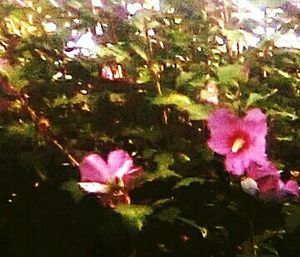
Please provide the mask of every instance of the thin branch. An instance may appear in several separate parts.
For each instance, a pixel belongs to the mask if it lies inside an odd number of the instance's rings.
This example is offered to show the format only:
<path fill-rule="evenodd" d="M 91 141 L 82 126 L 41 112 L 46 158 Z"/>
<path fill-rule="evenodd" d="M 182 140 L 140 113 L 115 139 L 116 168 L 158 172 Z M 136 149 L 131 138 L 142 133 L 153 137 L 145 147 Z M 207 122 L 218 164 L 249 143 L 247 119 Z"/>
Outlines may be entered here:
<path fill-rule="evenodd" d="M 153 60 L 153 50 L 151 42 L 151 39 L 148 34 L 148 28 L 146 19 L 144 17 L 144 31 L 146 38 L 149 51 L 149 57 L 150 57 L 148 61 L 147 60 L 147 64 L 149 67 L 154 76 L 155 84 L 158 95 L 162 95 L 162 93 L 160 81 L 160 77 L 159 73 L 153 68 L 152 58 Z"/>
<path fill-rule="evenodd" d="M 68 158 L 73 166 L 75 167 L 79 167 L 79 163 L 69 152 L 66 148 L 55 139 L 54 134 L 51 129 L 50 124 L 48 120 L 42 117 L 39 117 L 33 109 L 29 106 L 25 95 L 21 95 L 20 94 L 19 99 L 21 103 L 30 115 L 30 116 L 32 120 L 36 125 L 37 130 L 42 133 L 46 141 L 50 142 L 63 152 Z"/>
<path fill-rule="evenodd" d="M 154 56 L 153 54 L 153 50 L 152 46 L 151 39 L 148 34 L 148 30 L 147 21 L 145 17 L 144 20 L 144 31 L 148 47 L 149 55 L 149 57 L 147 61 L 147 65 L 152 73 L 154 78 L 155 86 L 157 93 L 160 97 L 162 94 L 162 93 L 160 81 L 160 75 L 158 71 L 153 67 L 153 63 L 152 61 Z M 165 124 L 168 124 L 168 116 L 167 111 L 165 108 L 163 111 L 163 120 Z"/>
<path fill-rule="evenodd" d="M 255 257 L 256 255 L 257 257 L 256 248 L 254 237 L 254 228 L 253 221 L 251 220 L 249 220 L 249 224 L 250 236 L 250 245 L 252 253 Z"/>

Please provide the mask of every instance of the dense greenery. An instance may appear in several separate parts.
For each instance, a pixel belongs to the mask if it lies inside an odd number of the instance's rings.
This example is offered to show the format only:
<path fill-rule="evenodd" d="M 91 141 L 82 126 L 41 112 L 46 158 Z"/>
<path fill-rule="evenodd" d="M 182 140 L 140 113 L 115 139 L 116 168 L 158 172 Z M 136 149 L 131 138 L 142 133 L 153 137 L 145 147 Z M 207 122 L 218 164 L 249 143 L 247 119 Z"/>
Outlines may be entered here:
<path fill-rule="evenodd" d="M 1 1 L 0 8 L 0 168 L 0 256 L 90 257 L 103 256 L 111 257 L 206 256 L 275 256 L 294 257 L 299 255 L 300 225 L 300 207 L 298 198 L 288 202 L 264 201 L 242 191 L 239 178 L 228 174 L 224 167 L 224 158 L 214 153 L 207 145 L 208 138 L 207 117 L 215 109 L 225 107 L 243 116 L 249 108 L 258 107 L 268 116 L 267 154 L 282 172 L 281 177 L 298 179 L 300 164 L 300 52 L 296 49 L 276 46 L 276 36 L 267 38 L 262 35 L 256 47 L 249 46 L 246 38 L 254 35 L 253 30 L 259 25 L 257 20 L 239 16 L 239 9 L 230 1 L 178 0 L 162 0 L 161 11 L 144 8 L 130 15 L 121 1 L 113 0 L 102 1 L 104 7 L 95 7 L 88 1 L 81 0 L 59 1 L 34 0 L 30 1 Z M 141 175 L 135 178 L 130 192 L 131 204 L 119 204 L 114 209 L 102 205 L 96 195 L 83 192 L 79 186 L 80 176 L 78 165 L 87 153 L 96 151 L 105 156 L 114 149 L 123 149 L 132 154 L 135 164 L 143 168 Z M 278 25 L 278 35 L 299 29 L 299 9 L 294 2 L 278 1 L 254 1 L 265 6 L 264 26 Z M 91 39 L 86 47 L 76 43 L 82 36 Z M 272 16 L 267 15 L 280 7 L 281 11 Z"/>

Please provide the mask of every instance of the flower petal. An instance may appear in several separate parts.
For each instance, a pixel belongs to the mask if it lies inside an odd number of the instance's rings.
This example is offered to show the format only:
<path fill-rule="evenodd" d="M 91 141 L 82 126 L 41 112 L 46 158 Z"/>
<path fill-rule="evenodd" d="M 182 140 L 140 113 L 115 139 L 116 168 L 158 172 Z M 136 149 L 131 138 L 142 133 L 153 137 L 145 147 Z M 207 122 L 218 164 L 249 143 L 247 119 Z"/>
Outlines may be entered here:
<path fill-rule="evenodd" d="M 96 154 L 88 154 L 90 155 L 85 156 L 79 167 L 81 176 L 81 181 L 84 182 L 93 182 L 106 183 L 110 178 L 111 171 L 109 167 L 100 155 Z"/>
<path fill-rule="evenodd" d="M 272 175 L 270 176 L 266 176 L 259 179 L 257 181 L 259 189 L 259 193 L 263 196 L 264 194 L 267 195 L 275 194 L 275 193 L 279 192 L 280 188 L 281 179 L 277 176 L 272 176 Z"/>
<path fill-rule="evenodd" d="M 231 147 L 228 143 L 230 137 L 240 126 L 240 118 L 236 117 L 233 113 L 226 109 L 222 108 L 222 109 L 216 111 L 211 114 L 208 119 L 208 127 L 210 130 L 210 138 L 208 142 L 208 146 L 214 151 L 221 155 L 225 155 L 231 152 Z"/>
<path fill-rule="evenodd" d="M 89 193 L 108 193 L 109 191 L 109 187 L 108 185 L 94 182 L 81 182 L 77 184 L 85 191 Z"/>
<path fill-rule="evenodd" d="M 262 165 L 267 162 L 267 156 L 265 152 L 266 144 L 266 143 L 265 139 L 252 139 L 249 147 L 247 150 L 247 155 L 249 159 Z M 253 138 L 253 135 L 250 136 Z"/>
<path fill-rule="evenodd" d="M 256 108 L 249 110 L 246 115 L 243 119 L 246 128 L 250 133 L 251 134 L 256 134 L 256 136 L 263 137 L 263 138 L 266 136 L 267 132 L 267 125 L 266 116 L 259 108 Z"/>
<path fill-rule="evenodd" d="M 230 154 L 226 156 L 225 164 L 226 170 L 230 172 L 231 174 L 239 176 L 243 174 L 245 170 L 248 166 L 250 162 L 250 161 L 245 154 Z"/>
<path fill-rule="evenodd" d="M 122 150 L 116 150 L 109 153 L 107 160 L 108 165 L 111 171 L 110 176 L 113 177 L 117 177 L 121 178 L 126 174 L 130 174 L 133 167 L 133 161 L 132 159 L 126 151 Z"/>
<path fill-rule="evenodd" d="M 299 196 L 300 190 L 299 191 L 299 186 L 297 182 L 293 180 L 288 180 L 290 181 L 287 181 L 283 188 L 283 190 L 287 193 L 291 195 L 298 196 Z"/>
<path fill-rule="evenodd" d="M 257 180 L 263 177 L 268 176 L 279 177 L 279 172 L 276 168 L 271 162 L 267 161 L 263 164 L 260 164 L 253 162 L 250 164 L 246 172 L 247 176 L 255 180 Z"/>

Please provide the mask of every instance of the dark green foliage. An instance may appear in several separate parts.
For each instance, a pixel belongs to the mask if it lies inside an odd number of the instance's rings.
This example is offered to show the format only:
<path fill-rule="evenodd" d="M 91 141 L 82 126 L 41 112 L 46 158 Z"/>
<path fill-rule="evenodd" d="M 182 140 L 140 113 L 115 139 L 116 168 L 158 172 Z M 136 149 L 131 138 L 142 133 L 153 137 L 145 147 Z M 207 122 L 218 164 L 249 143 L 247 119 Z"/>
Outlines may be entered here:
<path fill-rule="evenodd" d="M 300 210 L 298 198 L 287 204 L 265 202 L 242 192 L 237 178 L 229 176 L 224 167 L 224 159 L 207 148 L 208 135 L 206 120 L 211 111 L 218 107 L 203 97 L 203 93 L 212 82 L 218 90 L 219 106 L 226 107 L 242 115 L 248 108 L 259 107 L 268 115 L 268 156 L 283 171 L 282 176 L 287 179 L 293 175 L 298 180 L 297 172 L 300 168 L 300 50 L 275 47 L 273 40 L 263 40 L 257 47 L 234 51 L 236 42 L 245 42 L 244 34 L 257 25 L 255 21 L 243 20 L 235 21 L 236 6 L 230 1 L 162 1 L 160 12 L 144 9 L 129 17 L 120 1 L 105 1 L 105 8 L 93 8 L 89 1 L 58 1 L 58 8 L 47 1 L 37 1 L 23 8 L 15 1 L 0 1 L 0 257 L 61 257 L 160 257 L 189 256 L 194 257 L 268 256 L 295 257 L 299 255 L 300 225 Z M 114 149 L 123 149 L 133 154 L 135 164 L 144 168 L 142 174 L 133 181 L 133 190 L 129 192 L 132 205 L 119 205 L 114 209 L 103 207 L 98 196 L 85 194 L 79 187 L 80 176 L 78 168 L 73 166 L 66 153 L 69 152 L 79 163 L 87 152 L 99 152 L 104 156 Z M 283 32 L 289 28 L 298 29 L 299 15 L 291 11 L 286 0 L 272 1 L 254 1 L 274 7 L 282 6 L 284 12 L 273 20 L 281 23 Z M 74 58 L 68 55 L 73 49 L 68 42 L 77 39 L 88 31 L 92 32 L 97 46 L 88 57 L 81 48 Z M 124 76 L 110 80 L 101 74 L 102 67 L 109 67 L 114 71 L 121 67 Z M 55 22 L 56 31 L 48 32 L 43 22 Z M 96 36 L 96 26 L 100 26 L 104 35 Z M 217 37 L 225 41 L 221 47 Z M 79 34 L 72 36 L 72 30 L 77 30 Z M 63 151 L 55 142 L 64 147 Z"/>

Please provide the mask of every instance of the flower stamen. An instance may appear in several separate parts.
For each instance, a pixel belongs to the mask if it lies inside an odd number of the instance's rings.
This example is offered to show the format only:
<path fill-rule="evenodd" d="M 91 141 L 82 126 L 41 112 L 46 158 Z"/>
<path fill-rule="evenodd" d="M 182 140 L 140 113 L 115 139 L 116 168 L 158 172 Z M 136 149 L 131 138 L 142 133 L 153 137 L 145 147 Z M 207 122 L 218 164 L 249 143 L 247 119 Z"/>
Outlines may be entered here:
<path fill-rule="evenodd" d="M 232 145 L 231 150 L 234 153 L 236 153 L 241 150 L 244 146 L 246 142 L 245 140 L 241 138 L 237 138 L 237 140 L 236 138 Z"/>

